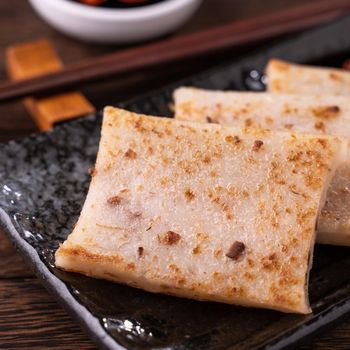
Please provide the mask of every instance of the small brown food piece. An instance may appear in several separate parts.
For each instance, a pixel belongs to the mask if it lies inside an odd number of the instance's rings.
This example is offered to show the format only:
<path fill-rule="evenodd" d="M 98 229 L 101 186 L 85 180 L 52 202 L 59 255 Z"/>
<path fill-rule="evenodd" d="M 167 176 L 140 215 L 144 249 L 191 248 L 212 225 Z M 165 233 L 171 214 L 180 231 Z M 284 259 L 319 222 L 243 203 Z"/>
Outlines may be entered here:
<path fill-rule="evenodd" d="M 253 151 L 257 151 L 262 147 L 263 143 L 264 142 L 260 140 L 256 140 L 256 142 L 255 140 L 252 148 Z"/>
<path fill-rule="evenodd" d="M 241 139 L 237 136 L 235 134 L 234 138 L 234 142 L 235 144 L 239 144 L 241 141 Z"/>
<path fill-rule="evenodd" d="M 162 239 L 162 243 L 169 245 L 173 245 L 177 243 L 181 238 L 181 236 L 177 233 L 173 231 L 168 231 Z"/>
<path fill-rule="evenodd" d="M 235 241 L 231 246 L 229 250 L 225 255 L 229 258 L 233 260 L 237 260 L 241 257 L 245 250 L 245 244 L 239 241 Z"/>
<path fill-rule="evenodd" d="M 130 218 L 135 219 L 142 217 L 142 212 L 138 211 L 134 212 L 130 212 L 129 215 Z"/>
<path fill-rule="evenodd" d="M 215 123 L 215 122 L 210 116 L 206 116 L 206 119 L 207 123 Z"/>
<path fill-rule="evenodd" d="M 144 252 L 144 248 L 142 247 L 138 247 L 138 256 L 141 257 L 142 257 L 142 256 Z"/>
<path fill-rule="evenodd" d="M 107 203 L 113 205 L 119 205 L 121 203 L 122 199 L 122 198 L 118 196 L 115 196 L 111 197 L 107 199 Z"/>
<path fill-rule="evenodd" d="M 128 149 L 125 154 L 125 157 L 131 159 L 136 159 L 137 154 L 136 153 L 136 152 L 131 149 Z"/>
<path fill-rule="evenodd" d="M 192 192 L 192 190 L 188 188 L 188 189 L 185 190 L 185 195 L 186 199 L 189 203 L 191 201 L 195 198 L 195 194 L 193 190 Z"/>
<path fill-rule="evenodd" d="M 232 144 L 238 145 L 242 141 L 239 137 L 235 135 L 236 136 L 234 136 L 229 135 L 225 137 L 225 141 Z"/>
<path fill-rule="evenodd" d="M 324 132 L 325 132 L 325 126 L 323 122 L 316 122 L 314 126 L 316 128 L 314 129 L 320 130 Z"/>

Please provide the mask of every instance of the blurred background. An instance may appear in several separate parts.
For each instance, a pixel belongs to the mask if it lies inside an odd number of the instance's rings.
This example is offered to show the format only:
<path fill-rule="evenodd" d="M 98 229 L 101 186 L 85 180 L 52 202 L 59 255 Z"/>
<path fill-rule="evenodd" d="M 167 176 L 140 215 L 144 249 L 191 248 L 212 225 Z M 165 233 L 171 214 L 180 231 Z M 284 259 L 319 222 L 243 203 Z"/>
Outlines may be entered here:
<path fill-rule="evenodd" d="M 28 1 L 20 0 L 13 0 L 9 1 L 0 1 L 0 79 L 7 79 L 5 68 L 5 49 L 12 45 L 42 38 L 46 38 L 53 44 L 64 64 L 74 64 L 91 57 L 96 57 L 106 53 L 114 52 L 130 46 L 138 46 L 144 43 L 130 45 L 103 45 L 83 42 L 61 33 L 44 21 L 33 9 Z M 216 55 L 184 64 L 174 64 L 140 73 L 130 74 L 96 84 L 87 84 L 81 89 L 96 108 L 100 108 L 107 104 L 119 102 L 162 86 L 168 83 L 228 60 L 238 54 L 236 49 L 232 53 L 221 55 Z M 232 22 L 265 14 L 278 10 L 288 10 L 291 6 L 318 1 L 292 0 L 204 0 L 192 16 L 173 33 L 165 35 L 161 39 L 179 36 L 196 32 Z M 0 104 L 0 113 L 2 117 L 0 125 L 0 141 L 4 141 L 25 136 L 38 129 L 25 111 L 24 107 L 18 103 Z M 41 3 L 43 7 L 54 0 L 38 0 L 37 3 Z"/>

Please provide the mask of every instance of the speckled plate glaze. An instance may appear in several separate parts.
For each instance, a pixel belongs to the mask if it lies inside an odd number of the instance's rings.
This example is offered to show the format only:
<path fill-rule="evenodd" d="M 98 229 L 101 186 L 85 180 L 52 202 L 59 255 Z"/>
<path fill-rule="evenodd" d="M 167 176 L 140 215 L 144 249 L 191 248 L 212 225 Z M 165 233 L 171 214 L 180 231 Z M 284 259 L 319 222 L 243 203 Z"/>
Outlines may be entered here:
<path fill-rule="evenodd" d="M 88 168 L 94 163 L 99 139 L 101 115 L 97 114 L 58 126 L 52 131 L 0 146 L 0 219 L 1 225 L 46 287 L 83 327 L 100 346 L 110 349 L 229 349 L 279 349 L 291 346 L 344 315 L 350 311 L 350 248 L 323 246 L 316 247 L 310 285 L 313 314 L 305 316 L 201 302 L 153 294 L 120 285 L 55 270 L 53 255 L 59 243 L 66 238 L 78 216 L 86 194 L 89 182 Z M 120 105 L 125 108 L 142 113 L 165 116 L 170 115 L 169 106 L 173 89 L 181 85 L 192 85 L 204 88 L 227 89 L 261 89 L 264 85 L 253 75 L 248 74 L 253 68 L 261 72 L 269 57 L 278 57 L 296 62 L 315 63 L 336 66 L 350 56 L 350 41 L 346 33 L 350 33 L 350 17 L 344 17 L 338 21 L 294 37 L 276 45 L 173 85 L 151 94 Z"/>

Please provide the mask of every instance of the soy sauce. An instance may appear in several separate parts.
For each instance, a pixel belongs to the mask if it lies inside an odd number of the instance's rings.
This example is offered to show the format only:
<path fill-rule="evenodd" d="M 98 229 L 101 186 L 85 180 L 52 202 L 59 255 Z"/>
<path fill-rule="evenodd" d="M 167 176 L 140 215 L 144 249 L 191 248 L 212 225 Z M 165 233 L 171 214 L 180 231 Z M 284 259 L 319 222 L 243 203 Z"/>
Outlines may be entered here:
<path fill-rule="evenodd" d="M 72 0 L 74 1 L 89 6 L 93 6 L 107 8 L 114 8 L 123 9 L 139 7 L 144 7 L 148 5 L 151 5 L 162 2 L 167 0 L 133 0 L 135 1 L 129 0 L 106 0 L 102 1 L 84 0 Z"/>

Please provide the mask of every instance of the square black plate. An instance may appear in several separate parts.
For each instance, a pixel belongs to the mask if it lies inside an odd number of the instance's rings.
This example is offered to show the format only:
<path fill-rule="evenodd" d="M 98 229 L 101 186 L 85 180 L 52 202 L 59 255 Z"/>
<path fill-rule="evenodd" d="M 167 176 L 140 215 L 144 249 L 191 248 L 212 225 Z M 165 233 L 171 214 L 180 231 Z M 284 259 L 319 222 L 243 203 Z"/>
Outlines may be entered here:
<path fill-rule="evenodd" d="M 52 131 L 0 146 L 0 217 L 1 225 L 46 287 L 87 331 L 96 342 L 109 349 L 223 349 L 279 349 L 292 345 L 350 311 L 350 256 L 348 248 L 325 246 L 316 247 L 310 282 L 311 300 L 313 313 L 307 316 L 288 314 L 271 311 L 200 302 L 153 294 L 120 285 L 60 271 L 55 269 L 53 255 L 59 243 L 65 239 L 78 216 L 89 184 L 88 168 L 94 163 L 99 139 L 101 115 L 97 114 L 59 126 Z M 350 55 L 350 41 L 346 33 L 350 33 L 350 17 L 344 17 L 333 23 L 296 36 L 281 43 L 168 87 L 144 97 L 122 104 L 124 108 L 147 114 L 170 116 L 169 105 L 173 88 L 182 85 L 191 85 L 205 88 L 242 90 L 254 86 L 247 79 L 247 73 L 253 69 L 262 70 L 269 57 L 280 57 L 294 62 L 317 63 L 337 66 Z"/>

